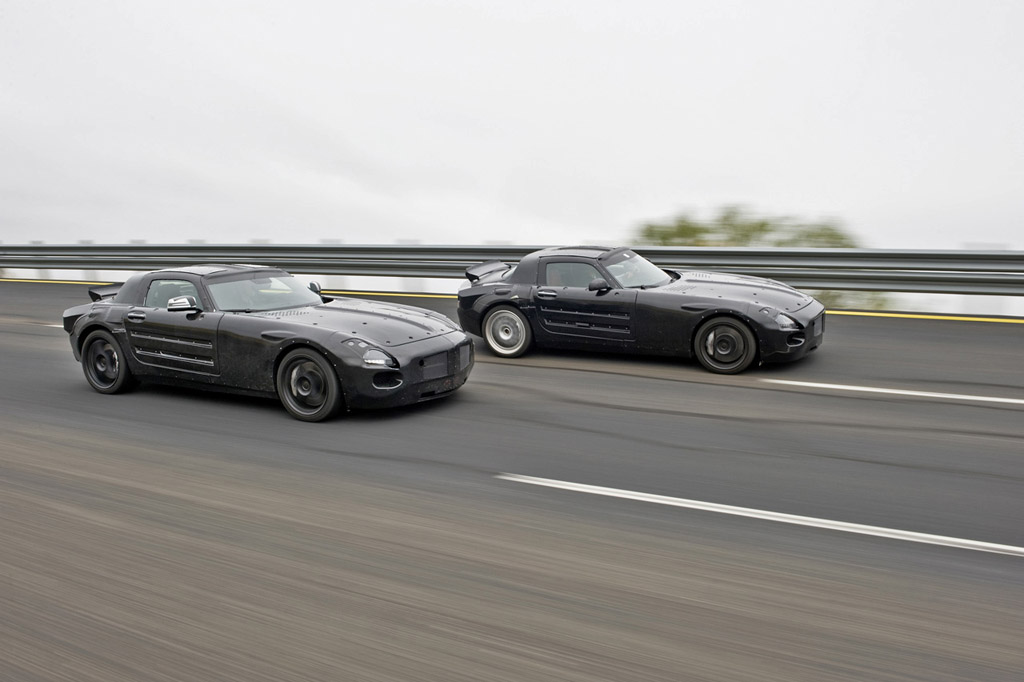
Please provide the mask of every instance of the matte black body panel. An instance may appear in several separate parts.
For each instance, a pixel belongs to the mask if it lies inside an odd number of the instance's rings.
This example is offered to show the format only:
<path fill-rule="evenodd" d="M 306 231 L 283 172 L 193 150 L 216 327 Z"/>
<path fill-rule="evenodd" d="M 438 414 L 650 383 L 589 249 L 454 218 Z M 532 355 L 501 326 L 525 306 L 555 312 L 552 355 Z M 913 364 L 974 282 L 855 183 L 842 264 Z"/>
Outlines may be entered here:
<path fill-rule="evenodd" d="M 483 318 L 492 307 L 500 304 L 516 306 L 529 321 L 537 344 L 543 347 L 594 349 L 692 357 L 694 336 L 701 323 L 714 316 L 731 316 L 744 322 L 756 334 L 760 362 L 796 361 L 821 345 L 824 331 L 824 306 L 814 298 L 784 284 L 764 278 L 700 271 L 663 271 L 673 280 L 665 285 L 642 289 L 622 287 L 603 264 L 628 248 L 582 246 L 545 249 L 526 255 L 513 269 L 498 268 L 491 264 L 475 271 L 476 278 L 464 283 L 458 294 L 458 318 L 464 330 L 481 337 Z M 603 291 L 591 291 L 584 287 L 550 286 L 543 280 L 546 262 L 589 262 L 612 287 Z M 798 322 L 799 330 L 781 329 L 774 318 L 780 312 Z"/>
<path fill-rule="evenodd" d="M 535 337 L 541 345 L 562 347 L 625 348 L 636 341 L 636 307 L 637 291 L 618 289 L 604 291 L 589 291 L 581 287 L 559 287 L 541 286 L 531 289 L 531 293 L 536 302 L 536 318 L 540 324 L 534 326 Z"/>
<path fill-rule="evenodd" d="M 136 274 L 98 300 L 65 310 L 63 319 L 76 359 L 81 359 L 83 339 L 95 329 L 105 329 L 115 337 L 133 375 L 140 380 L 206 388 L 251 395 L 276 397 L 275 374 L 283 354 L 298 346 L 311 347 L 324 355 L 336 371 L 348 408 L 385 408 L 446 396 L 464 384 L 475 362 L 472 340 L 445 315 L 409 306 L 337 297 L 319 305 L 259 312 L 217 311 L 206 283 L 256 275 L 284 275 L 283 271 L 252 266 L 209 265 Z M 200 295 L 202 311 L 175 311 L 145 305 L 145 293 L 154 279 L 173 279 L 194 283 Z M 395 368 L 365 363 L 364 354 L 376 348 L 397 361 Z"/>

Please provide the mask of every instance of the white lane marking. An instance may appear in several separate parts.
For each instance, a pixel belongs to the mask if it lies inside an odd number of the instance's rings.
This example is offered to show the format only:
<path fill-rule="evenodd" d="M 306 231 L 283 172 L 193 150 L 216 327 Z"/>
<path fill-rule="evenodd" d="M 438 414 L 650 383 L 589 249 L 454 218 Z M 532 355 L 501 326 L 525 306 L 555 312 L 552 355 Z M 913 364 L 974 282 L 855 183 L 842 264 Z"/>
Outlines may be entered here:
<path fill-rule="evenodd" d="M 785 380 L 773 379 L 761 379 L 762 382 L 795 386 L 859 392 L 864 392 L 919 397 L 1010 404 L 1024 405 L 1024 399 L 1020 399 L 985 396 L 904 390 L 875 387 L 858 386 Z"/>
<path fill-rule="evenodd" d="M 43 326 L 55 328 L 59 328 L 63 329 L 63 325 L 61 324 L 47 324 Z"/>
<path fill-rule="evenodd" d="M 498 479 L 591 494 L 614 497 L 670 506 L 686 508 L 784 523 L 935 545 L 1024 557 L 1024 547 L 1011 546 L 929 534 L 774 512 L 632 491 L 514 474 L 502 473 L 495 475 Z"/>

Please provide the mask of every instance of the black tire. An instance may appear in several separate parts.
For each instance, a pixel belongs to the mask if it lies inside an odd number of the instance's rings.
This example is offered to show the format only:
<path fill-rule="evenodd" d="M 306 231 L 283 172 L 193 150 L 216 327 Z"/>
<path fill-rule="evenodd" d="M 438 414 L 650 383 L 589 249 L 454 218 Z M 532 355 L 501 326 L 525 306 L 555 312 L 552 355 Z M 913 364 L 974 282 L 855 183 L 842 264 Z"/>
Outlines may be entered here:
<path fill-rule="evenodd" d="M 532 330 L 528 321 L 520 311 L 513 307 L 504 305 L 500 305 L 490 310 L 485 317 L 482 326 L 483 338 L 489 350 L 499 357 L 512 358 L 519 357 L 529 350 L 533 342 Z"/>
<path fill-rule="evenodd" d="M 758 350 L 756 337 L 749 327 L 738 319 L 726 317 L 718 317 L 709 320 L 702 324 L 695 337 L 693 351 L 698 360 L 704 368 L 712 372 L 722 374 L 735 374 L 745 371 L 757 358 Z"/>
<path fill-rule="evenodd" d="M 81 362 L 86 379 L 92 388 L 101 394 L 116 394 L 129 390 L 135 386 L 136 382 L 124 358 L 119 344 L 112 334 L 104 330 L 95 330 L 87 336 L 82 346 Z"/>
<path fill-rule="evenodd" d="M 314 350 L 306 348 L 299 348 L 287 353 L 279 365 L 276 377 L 276 389 L 281 402 L 290 415 L 299 420 L 310 422 L 319 422 L 335 416 L 343 405 L 341 386 L 334 369 L 324 356 Z"/>

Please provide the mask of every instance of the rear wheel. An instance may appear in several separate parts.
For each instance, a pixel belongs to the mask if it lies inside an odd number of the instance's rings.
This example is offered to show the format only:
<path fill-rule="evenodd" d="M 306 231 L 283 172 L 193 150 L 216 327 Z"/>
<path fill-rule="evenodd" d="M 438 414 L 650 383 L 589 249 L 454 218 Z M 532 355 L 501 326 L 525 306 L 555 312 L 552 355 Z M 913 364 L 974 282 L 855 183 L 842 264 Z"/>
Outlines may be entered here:
<path fill-rule="evenodd" d="M 323 421 L 337 414 L 342 405 L 341 386 L 333 368 L 324 356 L 311 349 L 301 348 L 289 352 L 280 363 L 276 378 L 277 393 L 285 409 L 295 418 L 303 421 L 314 422 Z"/>
<path fill-rule="evenodd" d="M 753 332 L 742 322 L 733 318 L 719 317 L 707 321 L 699 328 L 694 341 L 694 353 L 700 363 L 709 371 L 722 374 L 737 374 L 747 369 L 757 357 L 757 341 Z"/>
<path fill-rule="evenodd" d="M 113 335 L 104 330 L 97 330 L 87 336 L 82 348 L 81 362 L 86 379 L 92 388 L 103 394 L 114 394 L 126 391 L 135 386 L 135 381 L 127 365 L 123 360 L 120 347 Z"/>
<path fill-rule="evenodd" d="M 508 306 L 499 306 L 488 312 L 483 323 L 483 335 L 487 346 L 495 354 L 502 357 L 513 358 L 523 355 L 530 347 L 532 343 L 532 332 L 529 323 L 523 314 L 515 308 Z"/>

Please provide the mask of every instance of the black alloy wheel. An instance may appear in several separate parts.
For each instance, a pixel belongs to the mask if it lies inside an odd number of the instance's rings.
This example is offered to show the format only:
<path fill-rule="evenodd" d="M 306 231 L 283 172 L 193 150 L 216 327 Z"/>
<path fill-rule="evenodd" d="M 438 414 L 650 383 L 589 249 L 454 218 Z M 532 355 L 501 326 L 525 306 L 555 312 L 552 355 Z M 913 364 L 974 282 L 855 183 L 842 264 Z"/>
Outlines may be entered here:
<path fill-rule="evenodd" d="M 82 347 L 81 362 L 86 379 L 92 388 L 103 394 L 115 394 L 128 390 L 134 386 L 135 381 L 126 363 L 122 361 L 120 347 L 113 335 L 104 330 L 97 330 L 87 336 Z"/>
<path fill-rule="evenodd" d="M 707 321 L 699 328 L 694 341 L 694 353 L 700 363 L 709 371 L 721 374 L 737 374 L 747 369 L 757 358 L 757 341 L 755 335 L 746 324 L 734 318 L 718 317 Z"/>
<path fill-rule="evenodd" d="M 276 378 L 277 393 L 285 409 L 295 418 L 303 421 L 314 422 L 322 421 L 334 416 L 340 409 L 343 403 L 340 383 L 333 368 L 326 358 L 318 352 L 307 348 L 299 348 L 288 353 L 280 363 Z"/>

